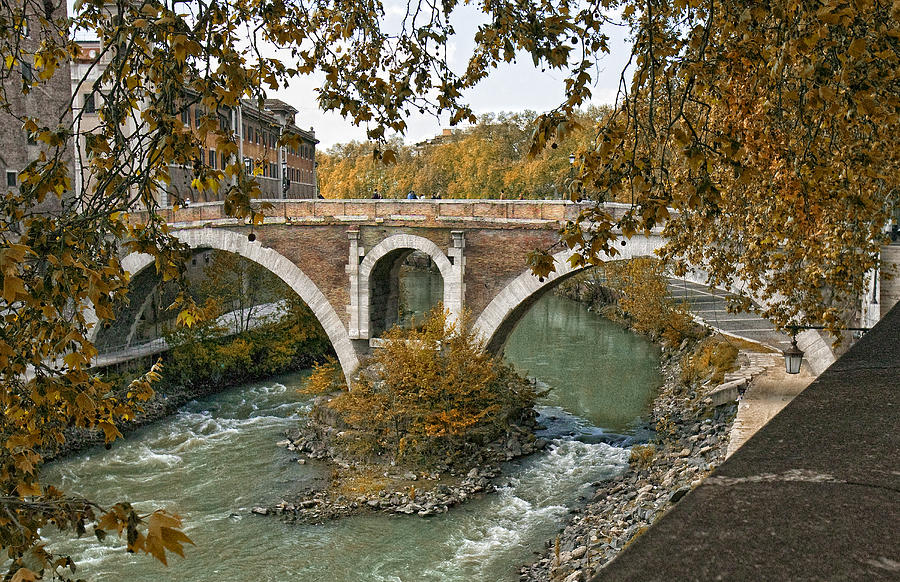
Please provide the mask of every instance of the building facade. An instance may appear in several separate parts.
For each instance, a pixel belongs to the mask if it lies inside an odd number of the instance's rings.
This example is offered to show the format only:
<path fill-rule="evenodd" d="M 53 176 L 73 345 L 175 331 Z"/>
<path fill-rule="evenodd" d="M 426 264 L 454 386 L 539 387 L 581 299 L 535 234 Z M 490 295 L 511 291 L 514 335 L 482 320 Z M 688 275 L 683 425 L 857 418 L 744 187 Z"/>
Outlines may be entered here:
<path fill-rule="evenodd" d="M 255 175 L 260 187 L 260 197 L 264 199 L 316 198 L 316 140 L 314 129 L 302 130 L 296 123 L 297 109 L 278 99 L 266 100 L 261 108 L 251 100 L 243 100 L 239 106 L 211 112 L 202 106 L 196 96 L 187 91 L 179 110 L 181 122 L 199 138 L 198 126 L 211 115 L 217 117 L 221 131 L 232 131 L 238 148 L 238 156 L 247 172 Z M 228 188 L 220 187 L 217 192 L 207 189 L 201 192 L 192 187 L 193 171 L 198 162 L 212 170 L 223 170 L 237 160 L 223 154 L 217 136 L 210 132 L 203 143 L 198 143 L 197 156 L 192 165 L 171 165 L 169 171 L 171 180 L 159 197 L 158 203 L 164 207 L 191 202 L 208 202 L 222 200 Z M 93 89 L 105 66 L 99 41 L 81 41 L 82 52 L 71 67 L 71 83 L 75 118 L 81 135 L 99 124 L 98 112 L 101 105 Z M 285 134 L 295 137 L 296 145 L 279 145 L 278 140 Z M 76 159 L 76 180 L 80 185 L 89 179 L 81 170 Z"/>
<path fill-rule="evenodd" d="M 27 166 L 39 158 L 43 152 L 50 157 L 58 153 L 35 138 L 34 134 L 24 129 L 24 121 L 29 118 L 37 121 L 38 126 L 55 129 L 59 126 L 71 126 L 71 93 L 69 89 L 69 62 L 63 62 L 48 80 L 39 80 L 33 66 L 34 56 L 39 47 L 43 31 L 41 19 L 48 23 L 47 27 L 53 27 L 65 20 L 67 6 L 65 0 L 49 0 L 40 15 L 29 12 L 35 8 L 34 3 L 15 3 L 11 5 L 14 20 L 11 24 L 18 32 L 18 47 L 12 47 L 18 62 L 5 73 L 2 79 L 5 107 L 0 109 L 0 178 L 7 190 L 17 190 L 21 184 L 20 174 Z M 60 200 L 51 196 L 31 210 L 36 211 L 53 211 L 61 208 Z M 72 159 L 72 147 L 63 147 L 59 152 L 62 162 L 70 164 Z M 51 10 L 52 18 L 48 19 L 46 10 Z"/>

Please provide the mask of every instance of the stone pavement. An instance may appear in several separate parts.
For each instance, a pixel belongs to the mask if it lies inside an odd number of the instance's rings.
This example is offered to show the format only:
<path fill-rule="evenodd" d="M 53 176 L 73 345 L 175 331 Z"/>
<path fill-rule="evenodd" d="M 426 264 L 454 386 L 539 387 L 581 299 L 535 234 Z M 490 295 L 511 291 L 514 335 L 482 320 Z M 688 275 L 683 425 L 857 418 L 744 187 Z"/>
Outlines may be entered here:
<path fill-rule="evenodd" d="M 806 365 L 801 370 L 800 374 L 790 375 L 785 372 L 783 357 L 776 354 L 755 354 L 760 365 L 765 366 L 765 372 L 753 379 L 741 398 L 731 432 L 726 458 L 730 456 L 802 391 L 816 378 Z"/>
<path fill-rule="evenodd" d="M 900 308 L 895 307 L 884 319 L 779 412 L 749 440 L 593 579 L 597 581 L 754 580 L 900 580 L 900 546 L 897 534 L 900 517 Z"/>

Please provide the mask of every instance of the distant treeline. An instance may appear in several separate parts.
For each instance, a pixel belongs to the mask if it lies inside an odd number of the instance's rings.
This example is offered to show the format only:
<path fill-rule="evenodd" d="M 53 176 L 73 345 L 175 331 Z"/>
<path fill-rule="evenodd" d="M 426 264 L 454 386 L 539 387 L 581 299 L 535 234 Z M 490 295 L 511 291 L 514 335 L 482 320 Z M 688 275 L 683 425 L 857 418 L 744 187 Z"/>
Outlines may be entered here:
<path fill-rule="evenodd" d="M 335 146 L 319 156 L 318 176 L 322 195 L 326 198 L 372 198 L 376 193 L 383 198 L 406 198 L 410 191 L 426 198 L 470 198 L 551 199 L 563 196 L 572 173 L 570 155 L 584 149 L 591 140 L 592 128 L 607 110 L 593 107 L 579 117 L 577 127 L 557 143 L 550 144 L 539 155 L 529 158 L 528 154 L 536 114 L 532 112 L 489 114 L 481 117 L 475 126 L 456 130 L 415 145 L 405 145 L 397 138 L 385 146 L 396 154 L 396 163 L 386 164 L 373 158 L 374 144 L 355 142 Z"/>

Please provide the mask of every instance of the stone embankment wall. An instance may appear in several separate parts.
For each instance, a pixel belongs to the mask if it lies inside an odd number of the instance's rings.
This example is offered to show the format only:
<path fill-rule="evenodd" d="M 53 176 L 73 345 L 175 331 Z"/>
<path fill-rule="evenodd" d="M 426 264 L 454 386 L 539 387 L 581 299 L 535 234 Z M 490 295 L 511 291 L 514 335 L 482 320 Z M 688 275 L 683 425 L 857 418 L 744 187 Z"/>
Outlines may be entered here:
<path fill-rule="evenodd" d="M 900 301 L 900 244 L 893 244 L 888 246 L 883 247 L 881 254 L 885 267 L 882 271 L 880 301 L 881 317 L 885 317 L 892 307 Z"/>

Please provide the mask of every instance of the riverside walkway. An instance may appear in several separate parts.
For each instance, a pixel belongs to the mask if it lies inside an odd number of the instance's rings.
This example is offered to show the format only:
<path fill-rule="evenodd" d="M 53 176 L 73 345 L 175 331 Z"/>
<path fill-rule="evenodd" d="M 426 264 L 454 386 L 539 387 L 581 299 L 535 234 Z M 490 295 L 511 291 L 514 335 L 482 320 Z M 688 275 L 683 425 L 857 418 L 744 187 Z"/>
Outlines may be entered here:
<path fill-rule="evenodd" d="M 160 337 L 143 343 L 139 343 L 117 347 L 98 354 L 94 359 L 92 365 L 99 368 L 110 366 L 139 358 L 147 357 L 168 351 L 170 347 L 165 338 Z M 247 329 L 254 329 L 262 325 L 276 320 L 288 310 L 284 301 L 253 306 L 254 311 L 247 325 Z M 246 317 L 246 310 L 234 310 L 218 317 L 215 324 L 223 329 L 222 334 L 216 337 L 227 337 L 239 333 L 240 329 L 239 321 L 243 321 Z"/>
<path fill-rule="evenodd" d="M 805 389 L 717 469 L 595 577 L 594 581 L 751 580 L 900 580 L 900 546 L 897 542 L 897 526 L 900 522 L 900 415 L 900 308 L 894 307 L 883 320 Z"/>

